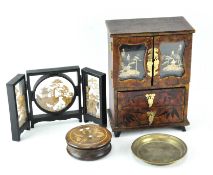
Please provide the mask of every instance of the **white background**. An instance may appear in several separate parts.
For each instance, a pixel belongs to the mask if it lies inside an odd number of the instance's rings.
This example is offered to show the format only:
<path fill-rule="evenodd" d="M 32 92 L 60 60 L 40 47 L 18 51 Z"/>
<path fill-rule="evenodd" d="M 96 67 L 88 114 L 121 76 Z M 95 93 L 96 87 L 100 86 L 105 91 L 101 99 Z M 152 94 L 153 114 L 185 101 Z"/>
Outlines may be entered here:
<path fill-rule="evenodd" d="M 211 1 L 190 1 L 138 0 L 125 1 L 123 0 L 108 0 L 104 2 L 100 0 L 76 1 L 66 0 L 0 0 L 0 7 L 0 83 L 0 174 L 52 174 L 112 174 L 116 173 L 123 174 L 187 174 L 202 172 L 212 172 L 213 141 L 212 132 L 213 134 L 212 100 L 213 96 L 212 91 L 213 87 L 211 74 L 213 70 L 212 65 L 213 61 L 212 48 L 213 15 Z M 73 119 L 65 121 L 42 123 L 36 124 L 34 129 L 27 131 L 22 134 L 21 142 L 12 142 L 11 138 L 9 114 L 5 83 L 18 73 L 25 73 L 26 70 L 31 69 L 78 65 L 82 68 L 86 66 L 107 73 L 107 33 L 104 20 L 109 19 L 154 17 L 163 17 L 165 16 L 184 16 L 196 30 L 193 40 L 192 69 L 188 116 L 191 125 L 187 128 L 187 132 L 183 132 L 173 129 L 156 129 L 136 131 L 134 132 L 122 133 L 120 138 L 112 138 L 112 150 L 109 155 L 100 160 L 87 162 L 74 159 L 67 154 L 66 149 L 65 135 L 69 129 L 80 124 L 77 120 Z M 138 137 L 144 134 L 158 132 L 175 135 L 185 141 L 188 147 L 187 157 L 172 165 L 162 167 L 149 165 L 138 159 L 132 153 L 130 147 L 132 142 Z M 111 130 L 109 124 L 107 129 Z"/>

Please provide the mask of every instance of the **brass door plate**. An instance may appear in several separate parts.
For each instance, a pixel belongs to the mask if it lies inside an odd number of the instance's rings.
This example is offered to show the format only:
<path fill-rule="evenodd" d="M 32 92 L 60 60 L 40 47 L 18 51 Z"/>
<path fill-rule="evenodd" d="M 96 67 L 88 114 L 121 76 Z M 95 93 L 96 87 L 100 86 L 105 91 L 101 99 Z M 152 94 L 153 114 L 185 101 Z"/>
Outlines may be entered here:
<path fill-rule="evenodd" d="M 187 151 L 187 147 L 185 143 L 180 139 L 174 136 L 165 134 L 149 134 L 140 137 L 135 140 L 132 144 L 131 148 L 133 153 L 139 158 L 150 164 L 157 165 L 167 165 L 173 163 L 178 160 L 181 159 L 185 155 Z"/>
<path fill-rule="evenodd" d="M 154 71 L 153 75 L 156 76 L 158 74 L 159 60 L 158 52 L 159 52 L 158 48 L 154 48 L 154 52 L 153 53 L 153 49 L 149 49 L 148 51 L 147 64 L 147 73 L 149 77 L 152 77 L 152 68 L 154 62 L 154 68 L 153 72 Z"/>

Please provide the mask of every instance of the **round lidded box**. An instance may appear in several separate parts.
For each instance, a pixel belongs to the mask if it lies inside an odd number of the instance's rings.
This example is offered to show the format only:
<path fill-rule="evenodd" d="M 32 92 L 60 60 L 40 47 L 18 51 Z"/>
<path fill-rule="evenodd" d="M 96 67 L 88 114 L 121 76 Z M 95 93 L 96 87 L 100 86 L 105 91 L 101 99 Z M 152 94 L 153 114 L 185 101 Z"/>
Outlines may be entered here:
<path fill-rule="evenodd" d="M 79 159 L 84 160 L 94 160 L 102 157 L 109 153 L 111 149 L 111 143 L 110 143 L 112 135 L 111 134 L 106 128 L 96 125 L 92 124 L 88 124 L 86 125 L 82 125 L 74 128 L 69 131 L 66 136 L 67 148 L 68 153 L 72 156 Z"/>

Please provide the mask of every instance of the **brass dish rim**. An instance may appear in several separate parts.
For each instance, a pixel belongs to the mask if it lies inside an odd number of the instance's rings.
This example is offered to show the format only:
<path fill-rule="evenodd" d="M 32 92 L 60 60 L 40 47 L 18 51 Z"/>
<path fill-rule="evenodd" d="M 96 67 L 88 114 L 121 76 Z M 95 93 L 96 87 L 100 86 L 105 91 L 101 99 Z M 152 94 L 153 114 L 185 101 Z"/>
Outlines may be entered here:
<path fill-rule="evenodd" d="M 187 146 L 185 142 L 181 139 L 175 136 L 169 134 L 157 133 L 151 133 L 153 134 L 148 134 L 141 136 L 134 140 L 131 146 L 131 149 L 134 155 L 138 158 L 149 164 L 156 165 L 168 165 L 173 163 L 183 158 L 186 154 L 188 149 L 187 150 Z M 136 154 L 134 151 L 133 147 L 135 143 L 139 140 L 144 139 L 142 138 L 152 137 L 154 136 L 160 136 L 167 137 L 171 139 L 172 137 L 172 139 L 177 141 L 178 143 L 183 145 L 184 149 L 183 150 L 183 154 L 177 159 L 176 160 L 165 163 L 159 162 L 147 161 L 149 160 L 144 159 Z M 151 140 L 150 142 L 146 142 L 148 143 L 152 142 Z"/>

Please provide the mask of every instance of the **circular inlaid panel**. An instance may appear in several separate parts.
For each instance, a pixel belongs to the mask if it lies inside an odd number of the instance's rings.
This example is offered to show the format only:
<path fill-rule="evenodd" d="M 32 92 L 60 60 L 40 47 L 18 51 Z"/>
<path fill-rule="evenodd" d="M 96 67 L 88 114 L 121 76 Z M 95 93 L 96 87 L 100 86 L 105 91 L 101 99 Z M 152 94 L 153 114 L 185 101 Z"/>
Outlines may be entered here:
<path fill-rule="evenodd" d="M 92 124 L 88 124 L 86 125 L 82 125 L 74 128 L 69 131 L 66 136 L 66 140 L 68 145 L 76 148 L 83 149 L 96 149 L 106 145 L 107 144 L 111 141 L 111 137 L 112 137 L 111 133 L 105 128 L 97 125 Z"/>
<path fill-rule="evenodd" d="M 56 76 L 52 76 L 54 77 L 49 77 L 45 79 L 39 83 L 35 90 L 35 100 L 36 104 L 40 107 L 40 109 L 45 111 L 54 113 L 55 112 L 59 112 L 64 110 L 73 103 L 75 95 L 74 87 L 72 83 L 65 78 L 64 77 Z"/>

